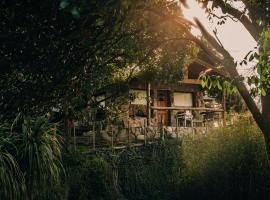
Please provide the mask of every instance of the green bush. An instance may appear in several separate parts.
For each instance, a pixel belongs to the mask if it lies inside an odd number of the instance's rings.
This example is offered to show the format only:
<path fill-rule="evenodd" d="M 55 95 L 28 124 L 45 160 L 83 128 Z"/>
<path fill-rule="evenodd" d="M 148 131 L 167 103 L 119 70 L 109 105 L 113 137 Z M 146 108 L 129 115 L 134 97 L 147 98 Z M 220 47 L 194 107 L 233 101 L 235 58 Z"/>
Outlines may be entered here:
<path fill-rule="evenodd" d="M 66 185 L 68 192 L 67 199 L 74 200 L 89 200 L 93 199 L 97 200 L 116 199 L 112 186 L 111 171 L 111 167 L 104 158 L 100 157 L 84 155 L 79 152 L 74 152 L 71 154 L 65 156 L 64 162 L 66 170 L 67 177 L 66 178 Z"/>

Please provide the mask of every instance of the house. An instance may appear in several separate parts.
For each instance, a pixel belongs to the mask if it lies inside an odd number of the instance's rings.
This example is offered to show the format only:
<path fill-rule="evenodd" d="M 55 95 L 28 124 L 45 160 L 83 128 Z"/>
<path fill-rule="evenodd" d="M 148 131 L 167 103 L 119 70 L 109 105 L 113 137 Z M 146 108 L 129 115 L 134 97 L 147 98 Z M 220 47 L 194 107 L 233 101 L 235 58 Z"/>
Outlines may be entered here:
<path fill-rule="evenodd" d="M 203 101 L 209 97 L 204 97 L 204 91 L 198 79 L 201 73 L 209 69 L 209 64 L 201 59 L 196 59 L 189 67 L 186 74 L 184 74 L 184 79 L 174 84 L 169 84 L 156 82 L 146 82 L 148 81 L 137 78 L 130 82 L 130 93 L 134 94 L 135 98 L 130 104 L 126 117 L 133 119 L 146 119 L 148 125 L 155 123 L 158 125 L 171 126 L 175 127 L 180 125 L 186 126 L 186 123 L 179 123 L 185 114 L 189 114 L 192 118 L 192 122 L 188 122 L 190 126 L 193 126 L 193 121 L 197 122 L 205 120 L 205 117 L 212 117 L 221 118 L 223 110 L 221 106 L 214 108 L 206 108 Z"/>
<path fill-rule="evenodd" d="M 79 143 L 80 139 L 89 145 L 93 144 L 93 150 L 98 145 L 105 144 L 113 148 L 117 144 L 129 144 L 144 140 L 144 144 L 155 139 L 161 138 L 165 135 L 172 138 L 178 137 L 179 134 L 202 133 L 207 132 L 209 126 L 218 126 L 223 116 L 223 107 L 215 102 L 215 106 L 211 106 L 215 98 L 209 97 L 205 94 L 203 89 L 198 79 L 200 74 L 212 68 L 209 63 L 197 58 L 189 67 L 184 75 L 184 79 L 173 84 L 155 81 L 149 81 L 138 77 L 132 80 L 129 85 L 129 92 L 135 95 L 132 102 L 123 106 L 122 108 L 124 115 L 122 122 L 114 123 L 110 121 L 100 120 L 96 113 L 94 119 L 86 122 L 87 128 L 79 133 L 79 128 L 76 128 L 77 133 L 75 135 L 79 136 L 75 141 Z M 106 92 L 96 97 L 96 101 L 103 100 L 112 93 Z M 107 101 L 99 101 L 104 104 Z M 209 73 L 216 73 L 215 70 Z"/>

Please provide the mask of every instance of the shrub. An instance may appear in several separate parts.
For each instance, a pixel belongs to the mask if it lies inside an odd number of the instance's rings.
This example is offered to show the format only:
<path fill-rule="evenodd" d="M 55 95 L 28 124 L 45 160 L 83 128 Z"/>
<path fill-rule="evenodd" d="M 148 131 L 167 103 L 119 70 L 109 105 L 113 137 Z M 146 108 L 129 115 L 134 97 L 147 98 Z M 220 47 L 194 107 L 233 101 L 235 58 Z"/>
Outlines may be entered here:
<path fill-rule="evenodd" d="M 67 178 L 66 182 L 67 186 L 68 194 L 68 199 L 72 200 L 74 199 L 83 200 L 87 200 L 96 199 L 94 200 L 116 199 L 113 189 L 111 175 L 111 167 L 104 158 L 100 157 L 83 155 L 82 153 L 78 152 L 74 152 L 71 154 L 66 156 L 64 161 L 66 170 Z"/>

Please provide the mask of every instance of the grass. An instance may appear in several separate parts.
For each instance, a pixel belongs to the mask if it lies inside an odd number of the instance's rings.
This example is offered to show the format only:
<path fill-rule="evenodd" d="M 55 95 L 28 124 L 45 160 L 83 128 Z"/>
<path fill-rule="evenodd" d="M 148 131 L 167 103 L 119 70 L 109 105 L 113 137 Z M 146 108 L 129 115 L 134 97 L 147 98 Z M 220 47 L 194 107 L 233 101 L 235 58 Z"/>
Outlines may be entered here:
<path fill-rule="evenodd" d="M 18 166 L 23 173 L 25 179 L 21 181 L 30 180 L 29 178 L 36 165 L 44 173 L 32 175 L 42 175 L 40 180 L 31 179 L 42 186 L 44 181 L 47 180 L 46 187 L 41 187 L 33 193 L 33 199 L 86 200 L 103 200 L 126 199 L 135 200 L 152 199 L 163 200 L 170 199 L 201 200 L 208 199 L 229 200 L 233 199 L 242 200 L 268 199 L 270 195 L 270 172 L 267 160 L 263 137 L 256 125 L 250 120 L 242 119 L 235 125 L 214 131 L 206 136 L 182 137 L 181 141 L 175 140 L 167 140 L 144 147 L 125 149 L 113 154 L 109 151 L 97 152 L 91 155 L 82 154 L 83 149 L 77 148 L 77 150 L 63 155 L 63 164 L 66 174 L 60 176 L 59 171 L 54 172 L 54 164 L 58 163 L 51 164 L 55 157 L 51 155 L 52 161 L 48 160 L 47 156 L 55 153 L 56 159 L 60 158 L 59 151 L 55 151 L 55 145 L 51 146 L 52 141 L 50 135 L 43 135 L 52 129 L 44 123 L 34 122 L 31 129 L 24 128 L 24 134 L 19 137 L 28 137 L 20 143 L 14 143 L 17 147 L 13 159 L 27 154 L 31 156 L 24 156 L 25 163 L 18 159 Z M 6 162 L 6 144 L 3 139 L 0 146 L 0 173 L 0 184 L 7 183 L 7 175 L 12 177 L 13 170 L 8 174 L 4 170 L 10 161 Z M 10 191 L 9 183 L 5 188 L 1 187 L 0 195 L 4 195 Z M 6 133 L 5 129 L 1 129 L 1 133 Z M 56 173 L 57 181 L 53 180 Z M 49 187 L 55 182 L 54 187 Z M 32 148 L 38 144 L 38 148 Z M 41 155 L 36 157 L 32 155 Z"/>
<path fill-rule="evenodd" d="M 128 199 L 132 200 L 149 199 L 179 199 L 192 200 L 217 199 L 221 200 L 242 199 L 248 200 L 263 199 L 268 199 L 270 195 L 270 172 L 267 160 L 263 137 L 254 123 L 248 120 L 242 119 L 236 125 L 217 130 L 205 136 L 184 137 L 181 142 L 173 140 L 168 140 L 148 147 L 123 150 L 113 155 L 109 152 L 104 152 L 98 155 L 93 155 L 83 159 L 76 166 L 76 167 L 66 171 L 69 177 L 69 199 Z M 81 156 L 77 156 L 72 157 L 77 159 Z"/>
<path fill-rule="evenodd" d="M 179 181 L 180 195 L 186 199 L 259 199 L 267 199 L 270 194 L 269 168 L 267 160 L 263 137 L 257 127 L 251 122 L 247 120 L 242 120 L 238 122 L 237 126 L 229 127 L 219 130 L 210 134 L 206 137 L 185 138 L 183 144 L 183 159 L 185 166 L 183 172 Z"/>

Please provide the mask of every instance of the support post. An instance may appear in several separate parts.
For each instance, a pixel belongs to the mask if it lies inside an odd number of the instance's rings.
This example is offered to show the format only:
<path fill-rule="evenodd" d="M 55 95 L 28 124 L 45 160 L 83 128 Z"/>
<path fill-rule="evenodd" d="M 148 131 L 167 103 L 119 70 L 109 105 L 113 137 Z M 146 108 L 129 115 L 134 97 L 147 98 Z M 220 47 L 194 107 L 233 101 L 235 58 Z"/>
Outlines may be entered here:
<path fill-rule="evenodd" d="M 226 90 L 223 90 L 223 99 L 222 97 L 223 103 L 223 127 L 227 126 L 226 125 Z"/>
<path fill-rule="evenodd" d="M 178 140 L 178 120 L 177 116 L 175 116 L 176 118 L 176 136 Z"/>
<path fill-rule="evenodd" d="M 76 130 L 74 122 L 73 125 L 73 130 L 74 144 L 74 148 L 76 151 Z"/>
<path fill-rule="evenodd" d="M 130 147 L 130 121 L 128 119 L 128 147 Z"/>
<path fill-rule="evenodd" d="M 147 136 L 146 131 L 147 123 L 145 119 L 144 121 L 144 144 L 146 147 L 147 141 Z"/>
<path fill-rule="evenodd" d="M 95 122 L 93 125 L 93 142 L 92 140 L 93 144 L 93 150 L 95 150 L 95 130 L 96 126 L 95 128 Z"/>
<path fill-rule="evenodd" d="M 112 153 L 114 149 L 114 136 L 113 127 L 111 124 L 111 143 Z"/>
<path fill-rule="evenodd" d="M 151 98 L 150 100 L 151 96 L 150 92 L 151 90 L 151 86 L 150 82 L 148 82 L 147 87 L 147 126 L 151 125 L 150 124 L 151 114 L 151 104 L 150 106 L 151 102 Z"/>

